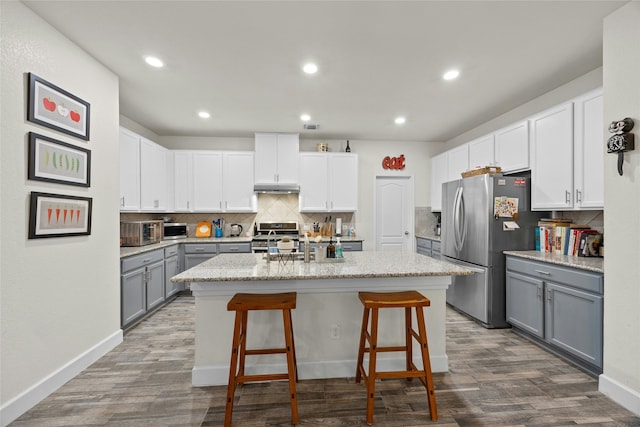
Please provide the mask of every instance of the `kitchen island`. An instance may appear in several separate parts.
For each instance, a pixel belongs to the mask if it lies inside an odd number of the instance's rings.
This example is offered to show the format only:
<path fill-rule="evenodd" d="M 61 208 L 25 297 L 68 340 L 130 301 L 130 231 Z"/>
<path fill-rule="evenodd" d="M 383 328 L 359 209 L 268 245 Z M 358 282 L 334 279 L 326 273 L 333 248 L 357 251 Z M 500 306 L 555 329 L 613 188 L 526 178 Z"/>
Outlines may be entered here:
<path fill-rule="evenodd" d="M 227 383 L 233 329 L 234 313 L 226 310 L 227 301 L 237 292 L 269 293 L 294 291 L 298 293 L 297 307 L 293 312 L 293 323 L 299 375 L 300 379 L 346 377 L 354 376 L 361 323 L 362 307 L 357 295 L 358 291 L 379 291 L 418 290 L 431 300 L 431 306 L 425 309 L 432 371 L 443 372 L 448 370 L 445 340 L 446 290 L 451 282 L 451 276 L 473 274 L 470 270 L 439 260 L 413 253 L 379 252 L 348 252 L 343 260 L 307 263 L 287 258 L 267 262 L 261 254 L 222 254 L 171 278 L 175 282 L 188 283 L 196 301 L 196 329 L 195 356 L 192 378 L 193 386 L 223 385 Z M 250 312 L 247 348 L 277 346 L 282 344 L 282 316 L 280 312 Z M 399 345 L 404 337 L 404 315 L 402 310 L 386 310 L 380 314 L 380 342 Z M 281 355 L 252 356 L 247 361 L 247 372 L 260 373 L 285 370 L 285 363 Z M 386 353 L 379 356 L 378 364 L 381 370 L 393 369 L 404 366 L 403 353 Z M 416 348 L 414 355 L 421 354 Z"/>

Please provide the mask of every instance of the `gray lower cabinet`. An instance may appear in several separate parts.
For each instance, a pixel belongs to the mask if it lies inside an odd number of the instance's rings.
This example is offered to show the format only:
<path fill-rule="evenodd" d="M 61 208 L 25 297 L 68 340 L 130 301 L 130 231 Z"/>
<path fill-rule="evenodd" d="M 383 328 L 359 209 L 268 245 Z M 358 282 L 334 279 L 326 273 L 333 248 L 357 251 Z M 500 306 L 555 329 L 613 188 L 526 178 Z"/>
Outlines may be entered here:
<path fill-rule="evenodd" d="M 440 259 L 441 255 L 441 241 L 420 237 L 416 237 L 416 253 Z"/>
<path fill-rule="evenodd" d="M 182 254 L 181 245 L 175 245 L 164 249 L 165 277 L 165 298 L 169 298 L 171 297 L 183 289 L 183 284 L 171 282 L 170 278 L 183 271 L 181 267 L 181 259 L 183 259 Z"/>
<path fill-rule="evenodd" d="M 164 302 L 165 296 L 164 251 L 161 249 L 121 259 L 121 325 L 124 329 L 143 316 L 148 312 Z"/>
<path fill-rule="evenodd" d="M 184 246 L 185 271 L 217 255 L 218 253 L 218 243 L 186 243 Z"/>
<path fill-rule="evenodd" d="M 604 280 L 602 274 L 589 271 L 522 259 L 517 257 L 506 256 L 506 311 L 507 321 L 516 329 L 552 350 L 588 370 L 598 374 L 602 372 L 603 319 L 603 302 Z"/>
<path fill-rule="evenodd" d="M 238 243 L 218 243 L 218 254 L 227 253 L 251 253 L 251 243 L 247 242 L 242 242 Z"/>

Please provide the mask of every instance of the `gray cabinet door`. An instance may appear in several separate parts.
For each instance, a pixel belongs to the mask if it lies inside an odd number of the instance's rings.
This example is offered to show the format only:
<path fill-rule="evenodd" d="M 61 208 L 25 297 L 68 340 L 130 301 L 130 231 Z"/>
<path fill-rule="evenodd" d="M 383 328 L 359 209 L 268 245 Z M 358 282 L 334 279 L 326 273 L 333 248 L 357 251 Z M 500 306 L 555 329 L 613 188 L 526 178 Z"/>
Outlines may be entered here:
<path fill-rule="evenodd" d="M 215 256 L 217 255 L 213 254 L 185 254 L 185 270 L 189 269 L 201 263 L 210 259 Z"/>
<path fill-rule="evenodd" d="M 121 275 L 121 325 L 123 328 L 139 317 L 146 313 L 146 268 L 140 268 Z"/>
<path fill-rule="evenodd" d="M 148 311 L 163 303 L 165 299 L 165 285 L 164 262 L 163 260 L 152 265 L 147 266 L 147 309 Z"/>
<path fill-rule="evenodd" d="M 541 338 L 544 338 L 544 311 L 543 298 L 544 282 L 541 280 L 510 271 L 506 271 L 506 318 L 507 322 L 532 334 Z"/>
<path fill-rule="evenodd" d="M 546 301 L 545 308 L 547 320 L 545 334 L 547 341 L 570 353 L 579 358 L 597 366 L 602 366 L 602 339 L 603 297 L 557 284 L 546 282 Z"/>
<path fill-rule="evenodd" d="M 175 294 L 181 290 L 181 286 L 179 283 L 175 283 L 170 280 L 170 278 L 180 273 L 179 268 L 178 256 L 172 256 L 165 259 L 165 297 L 168 298 Z"/>

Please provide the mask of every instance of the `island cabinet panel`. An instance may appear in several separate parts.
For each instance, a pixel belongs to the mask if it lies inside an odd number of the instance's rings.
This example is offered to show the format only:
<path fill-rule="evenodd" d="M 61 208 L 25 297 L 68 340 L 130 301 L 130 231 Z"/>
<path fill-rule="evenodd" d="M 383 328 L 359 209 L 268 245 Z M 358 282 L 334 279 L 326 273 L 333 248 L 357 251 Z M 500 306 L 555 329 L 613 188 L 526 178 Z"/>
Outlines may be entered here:
<path fill-rule="evenodd" d="M 604 282 L 603 275 L 599 273 L 507 256 L 506 269 L 507 321 L 518 331 L 589 371 L 597 374 L 602 372 L 603 318 L 603 304 Z"/>
<path fill-rule="evenodd" d="M 431 246 L 432 244 L 432 240 L 424 238 L 416 237 L 416 252 L 423 255 L 430 256 L 431 256 L 432 252 Z"/>

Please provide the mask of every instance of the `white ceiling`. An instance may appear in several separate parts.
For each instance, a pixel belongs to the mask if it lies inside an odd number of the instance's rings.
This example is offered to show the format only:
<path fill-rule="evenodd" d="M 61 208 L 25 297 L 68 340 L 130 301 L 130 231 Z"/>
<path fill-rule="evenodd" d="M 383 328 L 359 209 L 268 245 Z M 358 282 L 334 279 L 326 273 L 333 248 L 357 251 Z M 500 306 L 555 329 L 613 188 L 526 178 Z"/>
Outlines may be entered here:
<path fill-rule="evenodd" d="M 24 1 L 26 5 L 120 77 L 120 113 L 162 136 L 252 136 L 255 131 L 300 132 L 302 137 L 323 139 L 445 141 L 602 65 L 602 19 L 627 1 L 205 1 L 55 1 Z M 167 65 L 162 69 L 151 69 L 142 59 L 146 54 L 160 57 Z M 318 131 L 303 130 L 300 114 L 311 114 L 311 122 L 320 124 Z M 316 76 L 305 75 L 300 69 L 306 61 L 315 61 L 320 68 Z M 462 74 L 458 80 L 446 82 L 440 77 L 449 68 L 459 68 Z M 199 109 L 211 112 L 211 119 L 203 120 L 197 116 Z M 404 126 L 395 125 L 393 119 L 400 115 L 407 117 Z"/>

